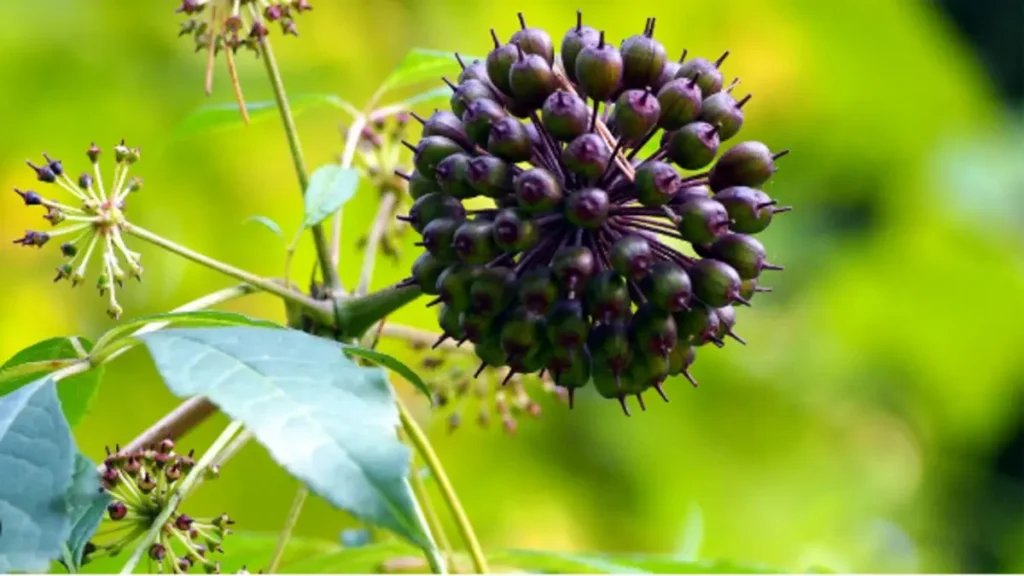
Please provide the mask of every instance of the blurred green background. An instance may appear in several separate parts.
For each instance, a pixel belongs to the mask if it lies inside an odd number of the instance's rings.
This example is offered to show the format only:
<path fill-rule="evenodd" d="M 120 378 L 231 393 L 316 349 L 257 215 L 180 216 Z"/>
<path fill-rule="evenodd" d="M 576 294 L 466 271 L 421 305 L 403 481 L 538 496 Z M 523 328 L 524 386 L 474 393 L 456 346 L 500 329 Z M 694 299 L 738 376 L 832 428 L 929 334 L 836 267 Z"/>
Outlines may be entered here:
<path fill-rule="evenodd" d="M 486 547 L 674 553 L 694 543 L 694 526 L 702 526 L 700 557 L 760 562 L 795 571 L 817 565 L 841 571 L 1024 571 L 1024 188 L 1024 126 L 1020 103 L 1022 5 L 1018 3 L 890 0 L 730 0 L 722 2 L 585 3 L 585 19 L 618 40 L 641 30 L 645 17 L 658 16 L 657 35 L 670 51 L 713 57 L 731 49 L 725 73 L 742 77 L 741 93 L 754 92 L 742 137 L 793 150 L 767 191 L 796 209 L 763 234 L 771 260 L 788 268 L 770 277 L 776 290 L 740 312 L 738 330 L 750 344 L 700 352 L 695 370 L 701 389 L 670 381 L 671 404 L 652 402 L 646 414 L 624 419 L 615 403 L 584 397 L 575 412 L 547 397 L 539 420 L 524 418 L 515 437 L 473 425 L 476 408 L 466 409 L 464 428 L 449 436 L 443 417 L 426 424 Z M 279 276 L 284 252 L 276 236 L 244 219 L 257 214 L 273 216 L 289 234 L 301 220 L 301 203 L 280 125 L 274 120 L 198 138 L 174 139 L 174 130 L 197 106 L 232 101 L 221 61 L 214 97 L 201 93 L 205 59 L 176 34 L 175 2 L 38 0 L 5 4 L 0 66 L 0 237 L 12 239 L 39 223 L 37 210 L 24 209 L 9 189 L 35 185 L 23 161 L 44 151 L 63 159 L 70 173 L 86 168 L 85 149 L 92 140 L 108 148 L 123 136 L 144 151 L 136 170 L 147 186 L 130 204 L 130 217 L 141 226 L 254 272 Z M 302 38 L 275 40 L 289 92 L 335 93 L 359 105 L 413 46 L 483 55 L 490 47 L 489 27 L 506 37 L 516 28 L 515 11 L 560 38 L 579 4 L 561 1 L 483 2 L 321 1 L 299 21 Z M 0 358 L 55 334 L 95 336 L 112 325 L 94 291 L 50 282 L 59 258 L 56 249 L 21 250 L 6 240 L 0 244 L 4 297 L 0 302 Z M 175 405 L 142 349 L 110 367 L 92 413 L 75 433 L 84 452 L 99 459 L 104 444 L 128 440 Z M 197 514 L 229 510 L 244 530 L 275 531 L 284 519 L 296 485 L 254 444 L 187 504 Z M 164 311 L 232 282 L 228 278 L 135 242 L 144 255 L 146 281 L 122 291 L 126 317 Z M 343 146 L 336 126 L 347 119 L 339 109 L 304 111 L 298 122 L 310 166 L 334 161 Z M 375 210 L 376 192 L 366 185 L 346 208 L 342 276 L 353 285 L 361 257 L 355 244 Z M 353 521 L 315 498 L 302 516 L 297 534 L 333 538 Z M 261 64 L 245 54 L 238 59 L 249 101 L 270 99 Z M 374 284 L 380 288 L 401 279 L 416 253 L 408 237 L 399 266 L 382 257 Z M 262 294 L 230 305 L 235 310 L 283 321 L 281 304 Z M 433 317 L 421 300 L 390 320 L 432 329 Z M 225 423 L 216 417 L 182 442 L 203 449 Z M 314 258 L 307 242 L 295 262 L 299 277 L 307 275 Z M 429 409 L 402 385 L 425 421 Z M 388 342 L 387 349 L 415 360 L 405 347 Z"/>

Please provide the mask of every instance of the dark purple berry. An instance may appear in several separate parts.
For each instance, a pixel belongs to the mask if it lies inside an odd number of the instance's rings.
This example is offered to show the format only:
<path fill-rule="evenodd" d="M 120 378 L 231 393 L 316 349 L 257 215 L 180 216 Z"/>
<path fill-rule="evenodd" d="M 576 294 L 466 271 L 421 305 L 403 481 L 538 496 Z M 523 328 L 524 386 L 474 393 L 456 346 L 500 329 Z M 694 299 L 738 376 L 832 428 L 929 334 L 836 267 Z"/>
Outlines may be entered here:
<path fill-rule="evenodd" d="M 550 64 L 541 56 L 520 51 L 518 60 L 512 64 L 509 74 L 509 84 L 513 98 L 523 105 L 535 109 L 541 107 L 546 99 L 557 89 L 558 83 Z"/>
<path fill-rule="evenodd" d="M 467 220 L 455 232 L 453 241 L 455 250 L 462 261 L 469 264 L 483 264 L 488 262 L 498 255 L 499 251 L 494 241 L 493 234 L 493 223 L 477 220 Z"/>
<path fill-rule="evenodd" d="M 643 89 L 654 85 L 660 76 L 667 60 L 666 52 L 664 46 L 652 37 L 654 31 L 649 27 L 645 33 L 629 37 L 622 44 L 620 48 L 623 62 L 623 70 L 622 83 L 625 88 L 638 89 Z"/>
<path fill-rule="evenodd" d="M 597 269 L 597 264 L 593 253 L 587 247 L 563 247 L 555 253 L 551 264 L 554 275 L 560 286 L 564 288 L 569 298 L 573 298 L 576 292 L 582 289 L 586 283 L 595 273 Z"/>
<path fill-rule="evenodd" d="M 416 283 L 425 294 L 432 295 L 438 294 L 436 288 L 439 277 L 448 265 L 428 252 L 423 252 L 412 265 L 412 276 Z"/>
<path fill-rule="evenodd" d="M 676 77 L 691 80 L 697 77 L 697 83 L 703 95 L 706 97 L 721 91 L 724 83 L 723 76 L 715 63 L 703 58 L 695 58 L 685 61 L 681 64 L 677 73 Z"/>
<path fill-rule="evenodd" d="M 692 280 L 694 296 L 708 306 L 716 308 L 727 306 L 738 299 L 741 286 L 741 278 L 734 268 L 723 262 L 713 259 L 705 258 L 693 265 L 688 272 Z"/>
<path fill-rule="evenodd" d="M 561 59 L 567 76 L 572 82 L 577 82 L 576 71 L 576 62 L 579 54 L 585 47 L 595 47 L 601 42 L 601 35 L 596 29 L 582 24 L 581 12 L 577 12 L 577 24 L 566 32 L 561 45 Z"/>
<path fill-rule="evenodd" d="M 515 193 L 519 206 L 531 214 L 541 214 L 550 212 L 561 203 L 563 195 L 562 188 L 557 179 L 551 172 L 541 168 L 534 168 L 521 173 L 515 177 L 514 182 Z"/>
<path fill-rule="evenodd" d="M 568 221 L 577 227 L 592 229 L 597 228 L 604 224 L 607 219 L 609 210 L 609 200 L 608 195 L 605 191 L 598 188 L 585 188 L 570 195 L 566 201 L 565 214 Z"/>
<path fill-rule="evenodd" d="M 611 158 L 611 152 L 601 137 L 595 133 L 588 132 L 572 140 L 562 153 L 562 159 L 566 167 L 572 172 L 589 182 L 594 182 L 605 173 L 608 163 Z"/>
<path fill-rule="evenodd" d="M 659 118 L 659 126 L 666 130 L 675 130 L 697 119 L 700 114 L 702 102 L 701 92 L 697 84 L 690 80 L 684 79 L 676 79 L 667 83 L 658 91 L 657 95 L 661 108 L 661 114 Z"/>
<path fill-rule="evenodd" d="M 495 94 L 491 90 L 488 85 L 479 80 L 470 79 L 459 84 L 455 89 L 450 99 L 450 103 L 452 111 L 455 115 L 461 118 L 465 113 L 471 103 L 478 100 L 495 98 Z"/>
<path fill-rule="evenodd" d="M 672 61 L 666 61 L 661 73 L 651 86 L 652 91 L 658 93 L 663 87 L 676 78 L 680 65 L 678 62 Z"/>
<path fill-rule="evenodd" d="M 569 92 L 560 90 L 553 93 L 547 98 L 542 109 L 542 121 L 545 128 L 554 139 L 564 142 L 568 142 L 585 133 L 589 129 L 590 113 L 584 101 L 578 96 Z"/>
<path fill-rule="evenodd" d="M 676 196 L 681 184 L 681 178 L 672 166 L 662 161 L 652 161 L 643 164 L 636 170 L 634 184 L 638 200 L 645 206 L 656 207 L 667 204 Z"/>
<path fill-rule="evenodd" d="M 479 60 L 475 60 L 463 69 L 458 78 L 458 82 L 461 84 L 470 79 L 478 80 L 485 83 L 489 83 L 490 81 L 487 71 L 487 67 L 485 62 Z"/>
<path fill-rule="evenodd" d="M 600 32 L 598 45 L 584 47 L 578 54 L 575 64 L 575 72 L 576 80 L 585 95 L 600 102 L 609 101 L 620 88 L 623 75 L 623 58 L 619 51 L 613 46 L 604 40 L 604 32 Z"/>
<path fill-rule="evenodd" d="M 679 188 L 672 198 L 670 204 L 675 205 L 681 205 L 693 199 L 707 199 L 712 197 L 710 189 L 705 185 L 682 184 L 682 188 Z"/>
<path fill-rule="evenodd" d="M 773 155 L 765 144 L 755 141 L 749 141 L 738 144 L 721 155 L 709 174 L 709 180 L 712 190 L 716 191 L 735 186 L 757 187 L 768 181 L 776 171 L 775 159 L 784 155 L 789 151 Z"/>
<path fill-rule="evenodd" d="M 123 519 L 127 514 L 128 510 L 126 505 L 122 501 L 113 500 L 107 507 L 108 516 L 112 520 L 117 521 Z"/>
<path fill-rule="evenodd" d="M 704 99 L 701 105 L 700 120 L 718 127 L 719 136 L 723 141 L 731 138 L 737 134 L 742 127 L 744 116 L 741 103 L 737 103 L 728 92 L 719 92 Z"/>
<path fill-rule="evenodd" d="M 667 157 L 685 170 L 694 170 L 704 167 L 712 161 L 717 153 L 719 144 L 719 137 L 714 127 L 704 122 L 692 122 L 669 134 L 667 145 Z"/>
<path fill-rule="evenodd" d="M 469 140 L 460 119 L 461 115 L 445 110 L 438 110 L 423 122 L 422 136 L 443 136 L 462 145 L 468 144 Z"/>
<path fill-rule="evenodd" d="M 633 234 L 620 237 L 611 247 L 609 256 L 612 267 L 616 272 L 629 279 L 638 280 L 646 276 L 654 261 L 654 256 L 648 241 L 640 235 Z"/>
<path fill-rule="evenodd" d="M 453 140 L 443 136 L 429 136 L 422 139 L 416 147 L 413 160 L 417 171 L 427 177 L 436 177 L 436 167 L 439 163 L 450 155 L 463 152 L 463 148 Z"/>
<path fill-rule="evenodd" d="M 432 193 L 420 197 L 411 206 L 408 218 L 411 226 L 418 232 L 422 233 L 428 223 L 440 218 L 449 218 L 461 221 L 465 216 L 465 210 L 457 198 L 440 193 Z"/>
<path fill-rule="evenodd" d="M 479 156 L 470 161 L 468 176 L 469 183 L 477 192 L 486 196 L 497 199 L 512 193 L 513 189 L 513 173 L 508 164 L 502 160 L 493 156 Z"/>
<path fill-rule="evenodd" d="M 498 247 L 507 252 L 522 252 L 534 246 L 539 238 L 539 229 L 523 209 L 507 208 L 498 213 L 494 221 L 494 238 Z"/>
<path fill-rule="evenodd" d="M 613 124 L 616 130 L 616 135 L 628 143 L 636 143 L 640 141 L 646 136 L 657 126 L 661 112 L 660 101 L 647 90 L 626 90 L 617 99 L 613 115 Z"/>
<path fill-rule="evenodd" d="M 685 240 L 693 244 L 709 244 L 728 231 L 729 223 L 729 215 L 724 206 L 715 200 L 695 198 L 681 205 L 677 210 L 680 220 L 677 226 L 678 230 Z"/>
<path fill-rule="evenodd" d="M 736 186 L 722 190 L 714 195 L 714 199 L 725 207 L 732 221 L 730 227 L 733 231 L 745 234 L 756 234 L 767 228 L 771 222 L 775 212 L 783 210 L 774 206 L 775 202 L 766 194 L 758 189 L 741 186 Z"/>
<path fill-rule="evenodd" d="M 478 193 L 469 183 L 469 171 L 470 157 L 462 152 L 451 155 L 439 162 L 435 170 L 437 180 L 442 192 L 460 200 L 474 197 Z"/>
<path fill-rule="evenodd" d="M 42 205 L 42 197 L 33 190 L 23 191 L 15 187 L 14 190 L 22 199 L 25 205 L 27 206 Z"/>
<path fill-rule="evenodd" d="M 553 65 L 554 59 L 554 52 L 552 39 L 548 33 L 543 29 L 532 27 L 527 27 L 525 21 L 523 14 L 520 12 L 518 16 L 520 21 L 521 29 L 515 32 L 510 39 L 510 43 L 519 47 L 526 53 L 536 55 L 543 58 L 549 66 Z"/>
<path fill-rule="evenodd" d="M 629 315 L 631 303 L 627 282 L 622 276 L 611 270 L 604 270 L 591 279 L 587 286 L 584 298 L 588 314 L 596 321 L 606 324 L 610 322 L 625 320 Z"/>
<path fill-rule="evenodd" d="M 493 123 L 508 115 L 501 104 L 494 100 L 482 99 L 471 103 L 462 117 L 463 124 L 467 134 L 471 141 L 480 146 L 486 146 Z"/>
<path fill-rule="evenodd" d="M 510 117 L 505 117 L 493 123 L 487 145 L 488 151 L 502 159 L 514 163 L 522 162 L 530 159 L 532 154 L 533 146 L 528 132 L 524 125 L 514 118 Z"/>

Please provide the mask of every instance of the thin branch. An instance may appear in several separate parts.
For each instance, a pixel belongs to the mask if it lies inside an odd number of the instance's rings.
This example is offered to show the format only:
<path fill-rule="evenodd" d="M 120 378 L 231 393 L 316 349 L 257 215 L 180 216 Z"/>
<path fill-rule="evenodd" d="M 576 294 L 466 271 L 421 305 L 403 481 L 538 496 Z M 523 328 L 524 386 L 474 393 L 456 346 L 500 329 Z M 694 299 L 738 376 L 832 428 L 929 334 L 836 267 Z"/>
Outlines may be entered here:
<path fill-rule="evenodd" d="M 374 272 L 376 256 L 379 249 L 380 242 L 387 229 L 387 225 L 392 216 L 393 211 L 398 200 L 398 195 L 394 192 L 386 192 L 381 199 L 378 209 L 369 233 L 364 254 L 364 259 L 359 282 L 355 293 L 360 296 L 367 293 Z"/>

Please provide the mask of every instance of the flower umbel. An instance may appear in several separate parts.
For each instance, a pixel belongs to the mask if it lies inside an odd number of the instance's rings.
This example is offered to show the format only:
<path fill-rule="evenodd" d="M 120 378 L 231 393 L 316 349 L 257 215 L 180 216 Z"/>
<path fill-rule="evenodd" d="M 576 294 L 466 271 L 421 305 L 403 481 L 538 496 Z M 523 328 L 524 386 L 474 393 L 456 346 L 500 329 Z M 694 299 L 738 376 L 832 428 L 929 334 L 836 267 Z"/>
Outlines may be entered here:
<path fill-rule="evenodd" d="M 119 447 L 112 453 L 108 447 L 102 476 L 103 488 L 112 498 L 107 510 L 107 521 L 86 548 L 84 563 L 102 556 L 115 556 L 149 531 L 185 477 L 195 465 L 192 451 L 185 455 L 175 453 L 173 440 L 165 439 L 158 444 L 133 453 L 122 452 Z M 148 557 L 157 564 L 158 572 L 186 573 L 193 568 L 201 568 L 207 573 L 220 573 L 220 563 L 210 558 L 216 552 L 224 553 L 220 543 L 231 533 L 229 526 L 235 523 L 225 514 L 210 518 L 195 518 L 175 510 L 161 531 L 160 535 L 148 551 Z M 209 478 L 216 478 L 216 469 L 208 469 Z"/>
<path fill-rule="evenodd" d="M 720 146 L 740 132 L 750 94 L 736 101 L 719 68 L 729 53 L 713 61 L 697 57 L 669 63 L 664 46 L 654 38 L 655 19 L 616 47 L 603 33 L 583 24 L 580 14 L 563 38 L 558 61 L 548 32 L 528 26 L 520 13 L 520 27 L 504 45 L 492 29 L 494 47 L 485 60 L 465 64 L 456 84 L 444 79 L 452 89 L 451 111 L 441 110 L 424 120 L 421 141 L 406 146 L 414 152 L 415 171 L 406 177 L 414 202 L 405 221 L 422 236 L 423 252 L 405 283 L 437 297 L 442 338 L 472 342 L 483 367 L 509 368 L 509 374 L 549 373 L 573 403 L 573 391 L 592 384 L 601 396 L 618 401 L 628 416 L 627 397 L 635 396 L 643 410 L 643 393 L 653 388 L 667 402 L 663 381 L 680 374 L 697 386 L 689 370 L 701 345 L 724 346 L 726 336 L 743 343 L 733 330 L 736 304 L 748 307 L 764 270 L 782 270 L 767 260 L 765 247 L 752 236 L 766 229 L 776 214 L 788 211 L 759 188 L 772 178 L 785 151 L 773 152 L 762 142 L 742 142 L 721 153 Z M 660 146 L 644 159 L 637 156 L 660 134 Z M 476 209 L 479 199 L 493 204 Z"/>
<path fill-rule="evenodd" d="M 116 319 L 123 313 L 115 294 L 126 278 L 134 278 L 141 281 L 143 270 L 139 262 L 141 255 L 129 249 L 124 242 L 122 231 L 126 226 L 125 211 L 127 197 L 142 188 L 142 179 L 128 176 L 132 165 L 140 159 L 139 148 L 129 148 L 123 141 L 114 148 L 115 166 L 110 188 L 105 187 L 98 161 L 103 152 L 93 143 L 86 152 L 93 165 L 92 171 L 82 173 L 75 182 L 65 172 L 62 162 L 44 154 L 42 163 L 26 162 L 35 173 L 39 182 L 62 190 L 74 199 L 65 203 L 50 199 L 33 190 L 14 189 L 26 206 L 40 206 L 45 212 L 42 217 L 49 222 L 52 228 L 45 231 L 30 230 L 13 242 L 25 246 L 41 247 L 52 240 L 59 239 L 61 252 L 67 261 L 57 268 L 56 281 L 68 279 L 74 287 L 84 282 L 91 262 L 98 259 L 97 287 L 101 295 L 108 298 L 107 314 Z"/>

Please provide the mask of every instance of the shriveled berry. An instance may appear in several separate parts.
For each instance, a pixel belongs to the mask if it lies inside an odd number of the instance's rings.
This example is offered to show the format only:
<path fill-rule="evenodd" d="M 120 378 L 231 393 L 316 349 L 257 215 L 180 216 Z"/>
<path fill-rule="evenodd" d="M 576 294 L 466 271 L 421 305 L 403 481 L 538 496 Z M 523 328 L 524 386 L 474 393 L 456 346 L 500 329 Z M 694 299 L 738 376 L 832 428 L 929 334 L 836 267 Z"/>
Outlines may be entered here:
<path fill-rule="evenodd" d="M 529 54 L 524 51 L 520 51 L 518 60 L 511 65 L 509 75 L 509 83 L 513 98 L 521 104 L 534 109 L 541 107 L 547 97 L 557 89 L 558 84 L 550 65 L 543 57 L 535 54 Z"/>
<path fill-rule="evenodd" d="M 648 302 L 639 307 L 629 323 L 629 333 L 631 341 L 636 345 L 636 353 L 650 355 L 661 356 L 667 359 L 669 353 L 676 345 L 678 341 L 677 327 L 671 314 Z"/>
<path fill-rule="evenodd" d="M 585 95 L 599 102 L 609 101 L 620 88 L 622 81 L 624 64 L 621 53 L 613 46 L 605 41 L 604 32 L 600 32 L 599 41 L 596 45 L 584 47 L 576 57 L 575 66 L 575 72 L 576 80 Z"/>
<path fill-rule="evenodd" d="M 692 266 L 688 272 L 692 280 L 694 296 L 706 305 L 716 308 L 727 306 L 738 299 L 742 280 L 734 268 L 723 262 L 705 257 Z"/>
<path fill-rule="evenodd" d="M 435 178 L 431 178 L 424 176 L 419 171 L 413 171 L 409 178 L 408 185 L 409 194 L 415 200 L 430 193 L 440 192 L 440 187 Z"/>
<path fill-rule="evenodd" d="M 597 228 L 604 224 L 607 219 L 609 210 L 609 200 L 608 195 L 604 190 L 597 188 L 586 188 L 571 194 L 566 201 L 565 214 L 568 221 L 577 227 L 592 229 Z"/>
<path fill-rule="evenodd" d="M 465 335 L 464 331 L 461 325 L 461 312 L 458 310 L 446 304 L 442 304 L 439 308 L 438 319 L 439 325 L 446 335 L 457 340 L 461 340 Z"/>
<path fill-rule="evenodd" d="M 462 147 L 454 141 L 444 136 L 429 136 L 422 139 L 416 147 L 413 160 L 417 171 L 427 177 L 436 177 L 436 165 L 449 156 L 463 151 Z"/>
<path fill-rule="evenodd" d="M 510 194 L 513 190 L 513 172 L 505 161 L 490 155 L 473 158 L 470 162 L 468 176 L 469 183 L 477 192 L 486 196 L 497 199 Z"/>
<path fill-rule="evenodd" d="M 722 74 L 715 63 L 703 58 L 695 58 L 685 61 L 681 64 L 676 76 L 678 78 L 684 78 L 690 80 L 697 79 L 697 83 L 705 97 L 721 91 L 724 81 Z"/>
<path fill-rule="evenodd" d="M 569 297 L 573 298 L 575 293 L 584 287 L 587 281 L 593 276 L 597 269 L 596 259 L 590 249 L 580 246 L 562 248 L 555 253 L 551 265 L 554 275 L 560 286 L 564 287 Z"/>
<path fill-rule="evenodd" d="M 568 78 L 573 82 L 577 82 L 576 71 L 576 61 L 581 51 L 587 47 L 595 47 L 601 42 L 601 35 L 596 29 L 582 24 L 581 14 L 577 11 L 577 24 L 566 32 L 562 41 L 560 54 L 564 69 Z"/>
<path fill-rule="evenodd" d="M 612 270 L 604 270 L 591 279 L 586 287 L 585 300 L 587 311 L 595 320 L 606 324 L 610 322 L 625 320 L 630 312 L 631 301 L 627 283 L 625 278 Z"/>
<path fill-rule="evenodd" d="M 531 158 L 533 146 L 528 132 L 522 123 L 512 117 L 506 117 L 495 121 L 492 125 L 489 136 L 487 146 L 488 151 L 502 159 L 515 163 L 525 161 Z"/>
<path fill-rule="evenodd" d="M 703 305 L 695 305 L 690 309 L 673 315 L 676 322 L 678 336 L 681 342 L 685 342 L 691 346 L 701 346 L 709 342 L 718 341 L 718 335 L 720 321 L 713 309 Z"/>
<path fill-rule="evenodd" d="M 422 233 L 428 223 L 440 218 L 449 218 L 461 221 L 465 216 L 465 210 L 457 198 L 440 193 L 430 193 L 417 199 L 410 208 L 409 217 L 410 225 L 418 232 Z"/>
<path fill-rule="evenodd" d="M 504 267 L 490 267 L 482 270 L 471 285 L 470 292 L 471 306 L 473 311 L 488 316 L 495 316 L 503 310 L 511 301 L 515 288 L 515 277 L 511 269 Z"/>
<path fill-rule="evenodd" d="M 667 157 L 684 169 L 694 170 L 704 167 L 712 161 L 717 153 L 719 144 L 719 136 L 714 126 L 699 121 L 690 123 L 677 130 L 669 133 L 667 145 Z"/>
<path fill-rule="evenodd" d="M 620 48 L 623 61 L 623 72 L 622 83 L 625 88 L 642 89 L 651 86 L 658 80 L 667 61 L 666 51 L 663 45 L 652 37 L 654 31 L 649 29 L 643 34 L 634 35 L 624 40 Z"/>
<path fill-rule="evenodd" d="M 642 278 L 647 274 L 654 262 L 654 256 L 648 240 L 638 234 L 632 234 L 621 237 L 614 242 L 610 250 L 610 259 L 612 267 L 617 273 L 629 279 L 638 280 Z"/>
<path fill-rule="evenodd" d="M 665 260 L 654 264 L 651 268 L 649 273 L 640 283 L 641 291 L 650 303 L 667 312 L 677 312 L 687 309 L 692 293 L 692 288 L 690 278 L 683 268 L 677 264 Z"/>
<path fill-rule="evenodd" d="M 536 244 L 539 237 L 539 229 L 527 213 L 523 209 L 507 208 L 498 213 L 494 221 L 494 238 L 498 247 L 507 252 L 521 252 L 527 250 Z"/>
<path fill-rule="evenodd" d="M 694 244 L 709 244 L 728 231 L 729 221 L 729 215 L 724 205 L 713 199 L 694 198 L 681 205 L 676 211 L 680 218 L 677 228 L 685 240 Z"/>
<path fill-rule="evenodd" d="M 455 232 L 453 241 L 455 250 L 462 261 L 469 264 L 483 264 L 488 262 L 498 255 L 499 251 L 494 241 L 493 232 L 493 223 L 479 220 L 469 220 L 464 222 Z"/>
<path fill-rule="evenodd" d="M 588 132 L 572 140 L 562 152 L 562 159 L 566 167 L 575 174 L 587 181 L 593 182 L 603 175 L 611 158 L 611 152 L 602 138 L 596 133 Z"/>
<path fill-rule="evenodd" d="M 437 295 L 437 289 L 436 289 L 438 278 L 447 266 L 445 262 L 428 252 L 425 252 L 419 256 L 412 266 L 412 277 L 423 292 L 429 295 Z"/>
<path fill-rule="evenodd" d="M 557 140 L 564 142 L 568 142 L 585 133 L 589 129 L 590 113 L 584 101 L 578 96 L 570 92 L 559 90 L 551 94 L 544 103 L 542 110 L 542 123 L 551 136 Z"/>
<path fill-rule="evenodd" d="M 515 32 L 510 39 L 510 43 L 519 47 L 526 53 L 536 55 L 542 57 L 550 67 L 554 63 L 554 50 L 552 40 L 550 36 L 545 30 L 534 27 L 527 27 L 522 12 L 519 15 L 521 29 Z"/>
<path fill-rule="evenodd" d="M 773 155 L 765 144 L 755 141 L 748 141 L 738 144 L 721 155 L 709 174 L 709 181 L 712 190 L 716 191 L 735 186 L 757 187 L 768 181 L 777 170 L 774 160 L 780 155 Z"/>
<path fill-rule="evenodd" d="M 719 92 L 704 99 L 701 106 L 700 120 L 719 127 L 719 136 L 723 141 L 731 138 L 737 134 L 742 127 L 744 115 L 740 104 L 727 92 Z"/>
<path fill-rule="evenodd" d="M 501 45 L 494 31 L 492 29 L 492 36 L 494 40 L 495 47 L 488 55 L 486 61 L 486 65 L 488 76 L 493 84 L 498 90 L 506 95 L 511 96 L 512 94 L 509 82 L 509 74 L 512 64 L 518 60 L 519 56 L 519 51 L 516 45 L 510 44 Z"/>
<path fill-rule="evenodd" d="M 519 307 L 511 312 L 502 325 L 500 335 L 502 349 L 511 356 L 526 356 L 533 352 L 543 336 L 546 326 L 546 321 L 543 315 L 533 313 L 524 307 Z"/>
<path fill-rule="evenodd" d="M 470 305 L 470 290 L 472 283 L 481 271 L 482 267 L 459 263 L 448 267 L 438 276 L 434 293 L 438 294 L 447 305 L 460 312 L 468 310 Z"/>
<path fill-rule="evenodd" d="M 660 161 L 651 161 L 643 164 L 636 169 L 634 184 L 638 200 L 645 206 L 656 207 L 668 204 L 675 196 L 681 185 L 681 179 L 677 171 L 668 163 Z"/>
<path fill-rule="evenodd" d="M 492 99 L 496 97 L 486 83 L 479 80 L 470 79 L 459 84 L 455 89 L 450 99 L 450 103 L 452 111 L 455 115 L 461 118 L 468 109 L 472 102 L 483 99 Z"/>
<path fill-rule="evenodd" d="M 499 102 L 489 99 L 481 99 L 471 103 L 462 117 L 463 123 L 467 134 L 471 141 L 480 146 L 486 146 L 493 123 L 507 115 L 507 113 Z"/>
<path fill-rule="evenodd" d="M 550 212 L 562 202 L 562 188 L 554 174 L 542 168 L 534 168 L 518 174 L 514 180 L 514 188 L 519 206 L 531 214 L 540 214 Z"/>
<path fill-rule="evenodd" d="M 519 279 L 517 287 L 517 296 L 522 305 L 532 312 L 545 315 L 558 298 L 558 288 L 551 269 L 546 267 L 528 269 Z"/>
<path fill-rule="evenodd" d="M 439 163 L 436 168 L 436 178 L 441 189 L 444 193 L 458 199 L 464 199 L 471 198 L 477 195 L 476 190 L 469 184 L 469 171 L 470 157 L 462 152 L 450 155 Z"/>
<path fill-rule="evenodd" d="M 561 350 L 572 348 L 579 348 L 585 344 L 590 330 L 590 324 L 585 315 L 582 302 L 576 300 L 563 300 L 556 303 L 547 316 L 547 340 Z"/>
<path fill-rule="evenodd" d="M 470 142 L 460 119 L 461 115 L 445 110 L 438 110 L 424 121 L 422 133 L 422 137 L 431 136 L 441 136 L 446 137 L 458 143 L 463 144 Z"/>
<path fill-rule="evenodd" d="M 736 270 L 741 279 L 753 279 L 758 277 L 767 264 L 765 248 L 759 241 L 751 236 L 733 233 L 729 233 L 721 237 L 710 246 L 710 252 L 713 257 L 726 263 Z"/>
<path fill-rule="evenodd" d="M 457 257 L 453 244 L 454 231 L 461 225 L 462 221 L 449 218 L 441 218 L 431 221 L 424 229 L 422 235 L 422 245 L 437 258 L 445 262 L 453 262 Z"/>
<path fill-rule="evenodd" d="M 774 206 L 775 202 L 766 194 L 760 190 L 743 186 L 736 186 L 722 190 L 714 195 L 714 199 L 725 207 L 732 222 L 729 227 L 734 231 L 746 234 L 756 234 L 767 228 L 771 222 L 775 210 Z"/>
<path fill-rule="evenodd" d="M 676 130 L 697 119 L 700 114 L 702 102 L 702 95 L 699 86 L 691 80 L 680 78 L 671 81 L 662 86 L 657 95 L 661 108 L 661 114 L 659 118 L 659 126 L 666 130 Z"/>
<path fill-rule="evenodd" d="M 641 141 L 652 130 L 657 126 L 661 112 L 661 107 L 658 99 L 646 90 L 626 90 L 617 99 L 613 115 L 613 121 L 618 137 L 624 139 L 628 143 L 635 143 Z"/>

